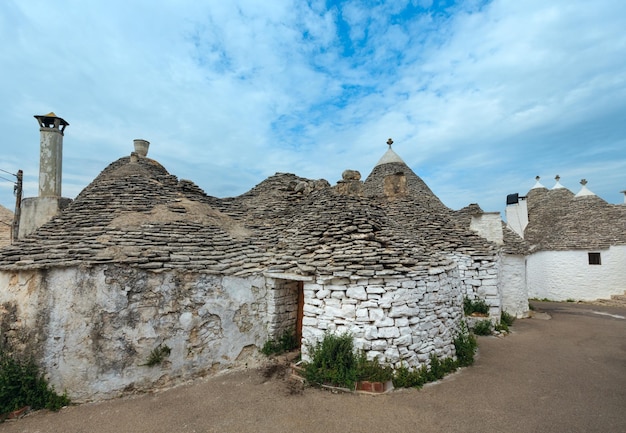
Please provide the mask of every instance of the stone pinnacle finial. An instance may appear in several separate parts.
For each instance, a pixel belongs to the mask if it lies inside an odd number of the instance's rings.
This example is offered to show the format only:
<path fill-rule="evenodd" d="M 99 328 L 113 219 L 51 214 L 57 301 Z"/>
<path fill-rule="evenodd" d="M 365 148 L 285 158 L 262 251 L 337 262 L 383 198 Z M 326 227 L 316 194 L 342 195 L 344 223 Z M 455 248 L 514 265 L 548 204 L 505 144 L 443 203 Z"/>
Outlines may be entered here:
<path fill-rule="evenodd" d="M 538 183 L 540 179 L 540 176 L 536 176 L 535 178 Z"/>
<path fill-rule="evenodd" d="M 386 143 L 386 145 L 387 143 L 390 149 L 392 147 L 390 146 L 394 143 L 393 142 L 392 138 L 389 138 Z"/>
<path fill-rule="evenodd" d="M 558 183 L 560 180 L 560 176 L 557 174 L 555 178 L 555 179 Z"/>
<path fill-rule="evenodd" d="M 588 183 L 586 179 L 581 179 L 580 184 L 584 186 Z"/>

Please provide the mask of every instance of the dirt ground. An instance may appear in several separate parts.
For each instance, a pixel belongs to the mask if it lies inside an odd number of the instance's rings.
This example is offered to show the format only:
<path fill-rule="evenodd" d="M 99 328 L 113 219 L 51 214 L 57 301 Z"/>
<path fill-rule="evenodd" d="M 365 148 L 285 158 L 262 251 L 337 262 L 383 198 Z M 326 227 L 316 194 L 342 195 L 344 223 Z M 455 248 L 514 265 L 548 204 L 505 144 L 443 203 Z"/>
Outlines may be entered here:
<path fill-rule="evenodd" d="M 369 431 L 412 432 L 626 432 L 626 309 L 592 305 L 561 303 L 535 303 L 537 309 L 549 314 L 550 320 L 536 318 L 516 321 L 509 337 L 479 337 L 479 357 L 474 365 L 422 389 L 399 390 L 383 395 L 337 394 L 307 387 L 302 394 L 292 394 L 286 382 L 277 375 L 269 378 L 256 369 L 230 373 L 159 392 L 64 408 L 58 413 L 43 411 L 32 413 L 21 419 L 0 424 L 0 432 L 44 433 L 173 432 L 361 432 Z"/>

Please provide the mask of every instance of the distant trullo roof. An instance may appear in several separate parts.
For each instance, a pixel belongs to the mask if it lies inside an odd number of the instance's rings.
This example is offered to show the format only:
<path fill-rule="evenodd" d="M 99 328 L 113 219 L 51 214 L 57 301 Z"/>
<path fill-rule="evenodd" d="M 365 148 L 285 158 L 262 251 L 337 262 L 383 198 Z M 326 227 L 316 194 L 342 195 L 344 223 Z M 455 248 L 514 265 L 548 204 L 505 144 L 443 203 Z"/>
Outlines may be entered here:
<path fill-rule="evenodd" d="M 527 195 L 529 223 L 525 231 L 525 238 L 534 251 L 543 250 L 604 249 L 612 245 L 626 245 L 626 206 L 610 204 L 587 190 L 585 181 L 582 188 L 583 193 L 576 196 L 568 189 L 564 187 L 548 190 L 544 188 L 532 188 Z"/>

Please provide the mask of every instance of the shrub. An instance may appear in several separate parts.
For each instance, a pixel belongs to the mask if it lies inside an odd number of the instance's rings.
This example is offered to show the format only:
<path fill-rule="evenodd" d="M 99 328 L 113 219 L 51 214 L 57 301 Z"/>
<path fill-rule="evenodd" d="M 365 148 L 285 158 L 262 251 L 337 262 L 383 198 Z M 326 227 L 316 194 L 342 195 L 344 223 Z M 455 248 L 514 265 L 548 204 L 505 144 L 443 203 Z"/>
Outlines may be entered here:
<path fill-rule="evenodd" d="M 357 356 L 357 380 L 360 381 L 381 382 L 385 382 L 392 379 L 394 374 L 393 369 L 389 366 L 384 366 L 379 363 L 378 359 L 368 360 L 364 352 L 361 350 Z"/>
<path fill-rule="evenodd" d="M 482 335 L 480 336 L 490 335 L 492 332 L 492 322 L 489 320 L 483 320 L 478 322 L 474 325 L 473 332 L 477 335 Z"/>
<path fill-rule="evenodd" d="M 495 325 L 494 328 L 496 331 L 505 332 L 509 332 L 509 327 L 505 322 L 501 321 Z"/>
<path fill-rule="evenodd" d="M 357 378 L 357 366 L 358 360 L 354 353 L 352 336 L 348 333 L 337 335 L 331 334 L 327 332 L 322 340 L 308 347 L 311 359 L 311 361 L 305 365 L 305 377 L 307 381 L 313 384 L 327 384 L 349 388 L 353 388 Z"/>
<path fill-rule="evenodd" d="M 502 323 L 508 326 L 512 326 L 516 318 L 516 317 L 510 314 L 505 311 L 503 311 L 501 315 L 501 323 Z"/>
<path fill-rule="evenodd" d="M 454 343 L 458 367 L 464 367 L 472 365 L 474 362 L 474 357 L 477 347 L 477 342 L 475 337 L 469 332 L 465 323 L 462 323 L 461 328 L 459 332 L 454 339 Z"/>
<path fill-rule="evenodd" d="M 268 356 L 274 354 L 281 354 L 295 349 L 298 347 L 298 343 L 295 332 L 292 328 L 291 330 L 286 330 L 277 340 L 271 339 L 266 342 L 260 352 Z"/>
<path fill-rule="evenodd" d="M 396 369 L 393 379 L 393 383 L 395 387 L 400 388 L 421 388 L 427 381 L 427 376 L 428 370 L 426 366 L 422 366 L 420 369 L 414 370 L 409 369 L 404 366 Z"/>
<path fill-rule="evenodd" d="M 464 315 L 468 316 L 474 313 L 483 314 L 489 314 L 489 307 L 483 299 L 472 300 L 468 298 L 464 298 Z"/>
<path fill-rule="evenodd" d="M 66 394 L 59 395 L 55 392 L 54 387 L 49 384 L 32 359 L 21 360 L 11 356 L 0 347 L 0 414 L 5 414 L 25 406 L 30 406 L 32 410 L 46 408 L 55 411 L 69 404 L 70 400 Z"/>

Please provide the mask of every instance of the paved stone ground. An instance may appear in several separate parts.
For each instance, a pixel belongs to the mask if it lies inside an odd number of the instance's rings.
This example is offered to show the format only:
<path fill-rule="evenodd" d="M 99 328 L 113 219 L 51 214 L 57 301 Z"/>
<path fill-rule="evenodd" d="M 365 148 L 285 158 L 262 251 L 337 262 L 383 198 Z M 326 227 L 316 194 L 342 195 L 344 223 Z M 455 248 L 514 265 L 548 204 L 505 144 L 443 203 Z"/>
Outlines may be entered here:
<path fill-rule="evenodd" d="M 381 396 L 338 394 L 307 388 L 302 395 L 291 395 L 284 381 L 264 378 L 257 370 L 237 372 L 156 393 L 66 408 L 58 413 L 38 412 L 19 420 L 0 424 L 0 432 L 48 433 L 75 432 L 95 433 L 118 432 L 360 432 L 368 431 L 415 432 L 626 432 L 626 309 L 584 304 L 536 302 L 536 310 L 548 313 L 552 318 L 539 314 L 536 318 L 516 321 L 512 334 L 505 338 L 479 337 L 480 354 L 475 365 L 421 390 L 402 390 Z"/>

